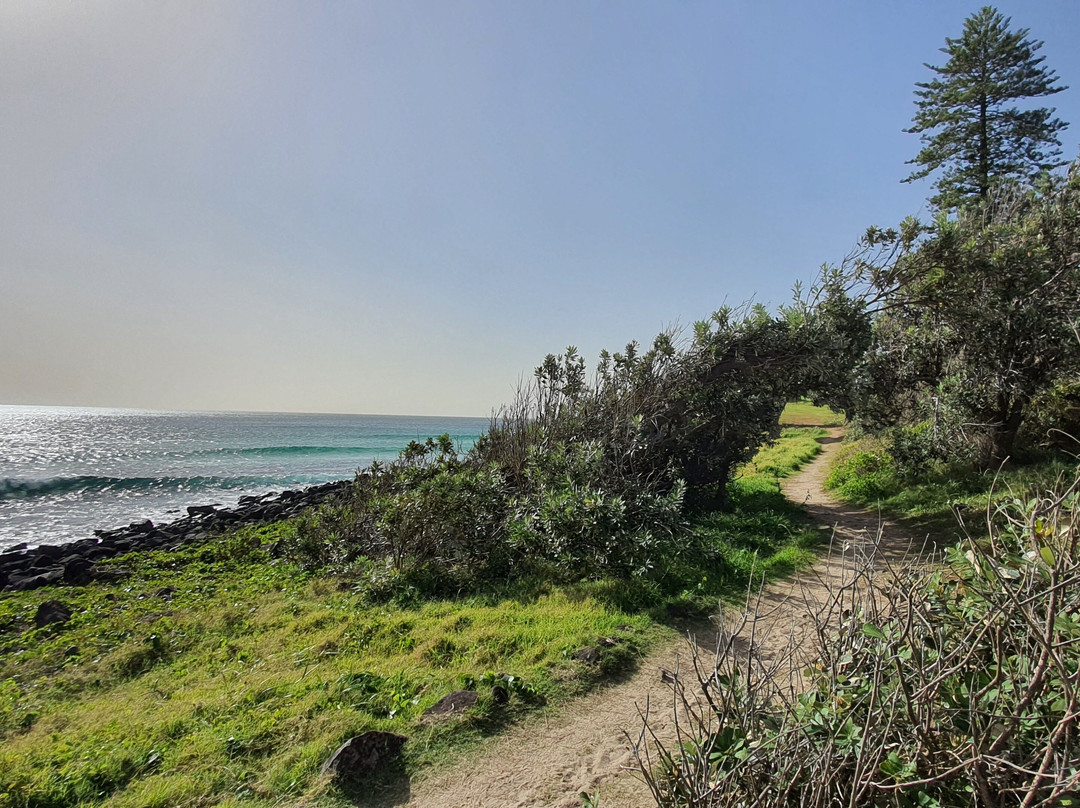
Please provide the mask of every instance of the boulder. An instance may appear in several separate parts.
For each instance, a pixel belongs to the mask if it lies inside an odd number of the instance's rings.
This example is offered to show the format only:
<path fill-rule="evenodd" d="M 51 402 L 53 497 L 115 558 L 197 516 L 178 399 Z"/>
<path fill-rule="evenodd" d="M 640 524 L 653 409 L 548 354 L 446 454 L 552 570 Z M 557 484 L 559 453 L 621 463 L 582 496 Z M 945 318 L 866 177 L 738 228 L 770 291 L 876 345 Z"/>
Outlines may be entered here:
<path fill-rule="evenodd" d="M 370 731 L 350 739 L 340 746 L 324 764 L 321 773 L 340 781 L 355 781 L 373 773 L 381 766 L 398 756 L 407 738 L 393 733 L 377 731 Z"/>
<path fill-rule="evenodd" d="M 83 585 L 88 583 L 93 580 L 94 563 L 90 560 L 82 557 L 74 557 L 64 563 L 63 572 L 63 579 L 65 583 L 76 585 Z"/>
<path fill-rule="evenodd" d="M 56 567 L 44 571 L 31 573 L 21 576 L 12 576 L 9 582 L 9 588 L 18 591 L 26 591 L 57 583 L 63 579 L 63 567 Z"/>
<path fill-rule="evenodd" d="M 62 557 L 65 553 L 64 548 L 50 545 L 40 545 L 32 550 L 31 552 L 35 559 L 35 564 L 40 560 L 56 560 Z"/>
<path fill-rule="evenodd" d="M 42 603 L 37 609 L 34 620 L 36 627 L 41 628 L 45 626 L 60 623 L 66 623 L 71 617 L 71 611 L 63 604 L 54 600 L 50 600 Z"/>
<path fill-rule="evenodd" d="M 214 505 L 200 505 L 198 506 L 188 506 L 186 509 L 189 517 L 204 516 L 209 516 L 215 514 L 218 508 Z"/>
<path fill-rule="evenodd" d="M 463 713 L 477 704 L 479 696 L 476 691 L 468 690 L 458 690 L 450 693 L 424 712 L 424 717 L 440 717 Z"/>
<path fill-rule="evenodd" d="M 592 665 L 598 664 L 601 659 L 601 653 L 599 649 L 594 647 L 585 647 L 574 652 L 571 656 L 574 659 Z"/>

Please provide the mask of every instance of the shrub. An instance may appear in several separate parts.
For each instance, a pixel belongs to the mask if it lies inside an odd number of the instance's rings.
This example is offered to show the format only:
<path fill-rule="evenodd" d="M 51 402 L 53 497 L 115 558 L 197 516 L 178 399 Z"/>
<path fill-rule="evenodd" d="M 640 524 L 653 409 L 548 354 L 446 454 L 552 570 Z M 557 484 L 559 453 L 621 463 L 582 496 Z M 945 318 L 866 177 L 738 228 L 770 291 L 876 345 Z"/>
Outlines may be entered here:
<path fill-rule="evenodd" d="M 896 490 L 897 482 L 892 457 L 881 440 L 865 439 L 843 447 L 825 483 L 827 489 L 836 491 L 842 498 L 860 503 L 871 503 L 884 497 Z"/>
<path fill-rule="evenodd" d="M 678 747 L 644 743 L 650 736 L 648 723 L 636 749 L 657 806 L 844 805 L 905 806 L 1026 806 L 1075 805 L 1080 787 L 1080 690 L 1076 689 L 1080 658 L 1080 477 L 1074 482 L 1040 498 L 1010 501 L 998 509 L 989 540 L 963 542 L 951 550 L 943 567 L 876 570 L 866 562 L 847 586 L 831 593 L 825 614 L 815 614 L 819 655 L 793 687 L 788 676 L 805 667 L 797 657 L 767 660 L 737 637 L 739 625 L 722 632 L 716 658 L 709 664 L 695 658 L 695 674 L 676 681 L 680 734 Z"/>
<path fill-rule="evenodd" d="M 738 311 L 726 309 L 695 325 L 692 339 L 682 343 L 674 332 L 661 333 L 646 352 L 631 342 L 622 353 L 602 353 L 593 380 L 588 380 L 584 361 L 572 347 L 560 356 L 549 355 L 470 451 L 461 454 L 447 435 L 411 443 L 395 462 L 359 472 L 349 495 L 304 517 L 283 544 L 286 554 L 306 567 L 371 572 L 382 595 L 413 589 L 405 581 L 425 581 L 437 589 L 471 579 L 507 579 L 540 566 L 569 581 L 602 576 L 661 575 L 679 556 L 694 552 L 682 513 L 721 506 L 735 468 L 779 433 L 778 418 L 786 400 L 803 385 L 802 370 L 814 348 L 815 319 L 808 307 L 776 319 L 759 306 Z"/>

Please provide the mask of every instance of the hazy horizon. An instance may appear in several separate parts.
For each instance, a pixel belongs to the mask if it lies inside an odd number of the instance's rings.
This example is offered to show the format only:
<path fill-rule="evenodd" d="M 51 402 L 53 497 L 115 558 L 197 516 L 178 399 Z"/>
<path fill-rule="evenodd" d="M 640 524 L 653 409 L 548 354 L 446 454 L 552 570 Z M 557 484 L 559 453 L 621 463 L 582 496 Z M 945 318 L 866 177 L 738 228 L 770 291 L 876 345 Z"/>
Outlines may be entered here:
<path fill-rule="evenodd" d="M 117 412 L 173 414 L 202 414 L 211 415 L 218 414 L 241 415 L 245 414 L 260 415 L 313 415 L 355 417 L 385 417 L 430 419 L 434 420 L 453 419 L 467 420 L 489 418 L 492 414 L 459 415 L 403 413 L 347 412 L 286 410 L 197 410 L 182 408 L 171 408 L 167 409 L 142 407 L 86 405 L 78 404 L 29 404 L 0 402 L 0 408 L 75 410 L 88 410 L 106 412 Z"/>
<path fill-rule="evenodd" d="M 839 263 L 869 225 L 891 226 L 923 211 L 931 181 L 901 184 L 920 143 L 909 133 L 916 83 L 932 76 L 923 63 L 943 63 L 939 50 L 981 3 L 731 2 L 309 4 L 296 2 L 64 3 L 30 1 L 0 4 L 0 214 L 6 224 L 0 234 L 0 403 L 198 411 L 480 416 L 507 401 L 545 355 L 575 344 L 591 365 L 599 354 L 752 298 L 773 307 L 788 300 L 795 282 L 811 283 L 822 263 Z M 1042 101 L 1072 125 L 1063 134 L 1063 158 L 1075 160 L 1080 136 L 1080 2 L 1011 0 L 996 7 L 1045 45 L 1040 54 L 1071 89 Z"/>

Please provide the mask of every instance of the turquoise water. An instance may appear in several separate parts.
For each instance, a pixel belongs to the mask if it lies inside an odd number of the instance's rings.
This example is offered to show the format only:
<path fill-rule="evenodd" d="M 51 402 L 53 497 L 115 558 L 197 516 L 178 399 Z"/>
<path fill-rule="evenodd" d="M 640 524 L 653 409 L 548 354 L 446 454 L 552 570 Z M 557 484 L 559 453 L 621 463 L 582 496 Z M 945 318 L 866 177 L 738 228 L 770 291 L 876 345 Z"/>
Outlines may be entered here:
<path fill-rule="evenodd" d="M 246 413 L 201 413 L 87 408 L 0 406 L 0 548 L 24 541 L 32 544 L 54 543 L 91 536 L 94 529 L 119 527 L 148 517 L 158 523 L 182 516 L 187 505 L 216 503 L 234 505 L 239 497 L 347 478 L 374 460 L 392 460 L 409 441 L 446 433 L 467 449 L 489 425 L 489 419 L 404 416 Z"/>

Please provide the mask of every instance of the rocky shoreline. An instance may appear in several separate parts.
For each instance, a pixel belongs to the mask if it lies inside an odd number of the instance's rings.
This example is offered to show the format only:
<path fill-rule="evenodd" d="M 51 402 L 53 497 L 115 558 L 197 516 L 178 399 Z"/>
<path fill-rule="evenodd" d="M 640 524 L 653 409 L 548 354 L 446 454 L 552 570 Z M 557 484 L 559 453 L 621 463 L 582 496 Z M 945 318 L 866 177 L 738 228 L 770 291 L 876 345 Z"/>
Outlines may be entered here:
<path fill-rule="evenodd" d="M 295 490 L 241 497 L 235 509 L 212 505 L 188 506 L 186 517 L 159 526 L 148 520 L 117 529 L 95 531 L 94 537 L 57 545 L 41 545 L 31 548 L 16 546 L 0 554 L 0 592 L 28 590 L 55 584 L 85 585 L 96 578 L 96 562 L 133 552 L 161 549 L 177 549 L 183 545 L 207 540 L 222 530 L 246 525 L 270 523 L 295 516 L 305 509 L 325 502 L 348 488 L 353 480 L 346 479 Z"/>

